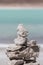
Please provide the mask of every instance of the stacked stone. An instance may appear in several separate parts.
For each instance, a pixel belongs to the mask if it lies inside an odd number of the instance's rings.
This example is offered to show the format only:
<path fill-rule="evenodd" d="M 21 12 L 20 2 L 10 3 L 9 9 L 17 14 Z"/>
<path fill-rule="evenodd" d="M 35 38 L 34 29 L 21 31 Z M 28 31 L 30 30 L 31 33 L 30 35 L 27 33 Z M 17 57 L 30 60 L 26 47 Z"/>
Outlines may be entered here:
<path fill-rule="evenodd" d="M 18 28 L 17 29 L 17 36 L 18 36 L 15 40 L 14 38 L 14 43 L 16 44 L 13 44 L 9 47 L 7 49 L 7 53 L 6 53 L 9 58 L 11 61 L 11 65 L 32 65 L 32 64 L 36 65 L 40 65 L 36 63 L 36 56 L 37 58 L 39 53 L 39 49 L 38 45 L 37 45 L 35 40 L 28 41 L 27 35 L 28 37 L 28 31 L 24 28 L 23 24 L 19 24 Z M 27 63 L 28 63 L 29 64 L 27 64 Z"/>

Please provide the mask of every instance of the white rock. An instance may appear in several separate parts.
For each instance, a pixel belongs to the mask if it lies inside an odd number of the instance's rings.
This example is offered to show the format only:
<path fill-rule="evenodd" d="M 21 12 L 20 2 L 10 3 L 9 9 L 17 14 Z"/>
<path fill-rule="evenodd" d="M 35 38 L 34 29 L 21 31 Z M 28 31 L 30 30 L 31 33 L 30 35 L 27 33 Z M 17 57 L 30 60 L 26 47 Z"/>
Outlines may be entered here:
<path fill-rule="evenodd" d="M 17 30 L 17 34 L 23 37 L 26 37 L 28 35 L 28 31 L 24 28 L 23 24 L 19 24 L 17 28 L 18 32 Z"/>
<path fill-rule="evenodd" d="M 18 38 L 17 38 L 14 40 L 15 44 L 21 44 L 19 45 L 25 44 L 26 39 L 21 37 L 20 37 Z"/>
<path fill-rule="evenodd" d="M 10 52 L 21 49 L 21 46 L 18 46 L 14 44 L 10 45 L 7 49 L 7 51 L 12 51 Z"/>
<path fill-rule="evenodd" d="M 24 28 L 23 24 L 19 24 L 17 28 L 17 37 L 18 38 L 14 39 L 14 43 L 17 44 L 24 44 L 26 42 L 27 38 L 26 38 L 28 34 L 28 31 Z"/>

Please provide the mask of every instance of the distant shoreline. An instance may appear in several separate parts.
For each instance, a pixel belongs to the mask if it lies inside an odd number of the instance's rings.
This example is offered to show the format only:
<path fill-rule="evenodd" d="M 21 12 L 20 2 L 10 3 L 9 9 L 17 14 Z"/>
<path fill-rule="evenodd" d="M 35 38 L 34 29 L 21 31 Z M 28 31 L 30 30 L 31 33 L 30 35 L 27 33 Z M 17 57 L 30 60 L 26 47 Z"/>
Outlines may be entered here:
<path fill-rule="evenodd" d="M 0 9 L 34 9 L 32 8 L 37 9 L 43 8 L 43 3 L 30 3 L 26 4 L 28 3 L 22 4 L 15 3 L 17 4 L 14 3 L 10 4 L 1 4 L 0 2 Z"/>

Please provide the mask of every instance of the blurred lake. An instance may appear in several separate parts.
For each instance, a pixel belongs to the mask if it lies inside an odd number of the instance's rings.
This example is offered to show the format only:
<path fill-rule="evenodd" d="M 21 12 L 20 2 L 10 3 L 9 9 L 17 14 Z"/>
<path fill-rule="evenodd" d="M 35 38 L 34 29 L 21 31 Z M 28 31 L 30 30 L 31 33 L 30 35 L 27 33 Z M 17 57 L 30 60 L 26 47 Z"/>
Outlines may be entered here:
<path fill-rule="evenodd" d="M 5 43 L 10 42 L 11 44 L 16 36 L 17 36 L 16 33 L 17 32 L 16 29 L 19 23 L 20 25 L 21 23 L 24 24 L 24 25 L 27 29 L 29 32 L 29 37 L 28 35 L 29 39 L 29 40 L 33 39 L 38 41 L 38 43 L 43 43 L 43 9 L 0 9 L 0 43 Z"/>

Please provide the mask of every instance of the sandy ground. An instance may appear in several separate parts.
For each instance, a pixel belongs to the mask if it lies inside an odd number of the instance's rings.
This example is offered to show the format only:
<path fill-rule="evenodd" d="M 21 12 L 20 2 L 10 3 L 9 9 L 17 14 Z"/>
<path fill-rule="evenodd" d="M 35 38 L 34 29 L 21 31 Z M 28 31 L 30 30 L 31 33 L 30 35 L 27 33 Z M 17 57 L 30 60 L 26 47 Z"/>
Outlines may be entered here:
<path fill-rule="evenodd" d="M 10 61 L 6 55 L 6 53 L 5 55 L 6 50 L 2 48 L 0 48 L 0 65 L 10 65 Z M 43 65 L 43 48 L 40 48 L 39 58 L 37 58 L 38 63 L 40 63 L 40 65 Z"/>
<path fill-rule="evenodd" d="M 0 65 L 10 65 L 10 61 L 6 55 L 5 52 L 7 51 L 3 49 L 0 49 Z"/>

